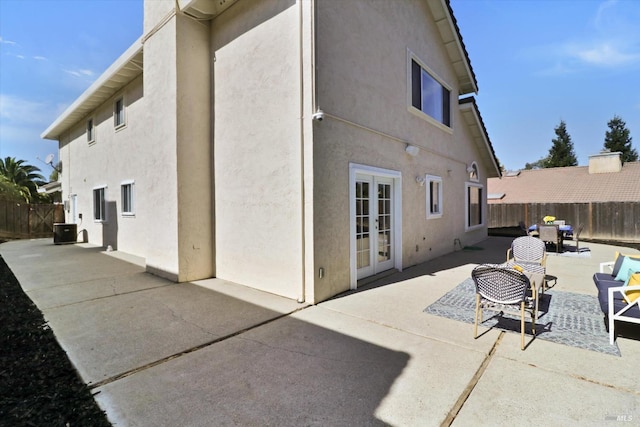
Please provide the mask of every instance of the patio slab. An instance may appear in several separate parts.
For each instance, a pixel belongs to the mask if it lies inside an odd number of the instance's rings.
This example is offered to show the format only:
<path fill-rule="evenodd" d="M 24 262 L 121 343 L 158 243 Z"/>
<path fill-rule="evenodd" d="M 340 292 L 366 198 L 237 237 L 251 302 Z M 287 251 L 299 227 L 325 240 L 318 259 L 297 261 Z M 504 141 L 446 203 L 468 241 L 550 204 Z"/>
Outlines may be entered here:
<path fill-rule="evenodd" d="M 519 335 L 493 330 L 474 340 L 472 325 L 423 313 L 425 308 L 468 277 L 475 264 L 503 262 L 512 238 L 490 238 L 475 247 L 453 253 L 376 280 L 313 307 L 217 278 L 178 285 L 143 272 L 143 260 L 118 252 L 106 252 L 88 245 L 54 246 L 49 239 L 0 244 L 0 252 L 30 297 L 36 302 L 82 377 L 96 390 L 98 403 L 106 410 L 110 420 L 120 426 L 237 424 L 244 425 L 421 425 L 527 425 L 532 418 L 537 425 L 565 425 L 570 422 L 598 426 L 618 415 L 640 419 L 640 393 L 629 367 L 640 358 L 640 340 L 621 337 L 617 339 L 622 358 L 534 339 L 524 352 L 519 349 Z M 591 251 L 591 258 L 548 257 L 548 273 L 557 277 L 556 290 L 596 295 L 591 277 L 601 262 L 610 261 L 618 247 L 583 242 Z"/>

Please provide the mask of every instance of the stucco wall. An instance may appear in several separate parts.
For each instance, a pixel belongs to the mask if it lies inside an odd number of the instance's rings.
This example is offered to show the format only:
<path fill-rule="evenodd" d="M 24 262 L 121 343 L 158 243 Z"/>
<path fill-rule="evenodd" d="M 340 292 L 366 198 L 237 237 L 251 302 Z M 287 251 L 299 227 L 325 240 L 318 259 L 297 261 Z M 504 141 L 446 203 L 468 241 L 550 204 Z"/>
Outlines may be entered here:
<path fill-rule="evenodd" d="M 176 18 L 174 17 L 144 42 L 144 54 L 145 122 L 149 124 L 140 145 L 146 147 L 147 152 L 144 161 L 144 172 L 153 180 L 145 190 L 144 195 L 151 206 L 153 217 L 148 226 L 149 232 L 146 257 L 147 267 L 152 272 L 163 275 L 174 280 L 178 280 L 179 267 L 178 256 L 178 207 L 177 188 L 178 184 L 176 139 L 177 135 L 177 115 Z"/>
<path fill-rule="evenodd" d="M 259 2 L 241 0 L 214 20 L 211 29 L 213 64 L 215 217 L 216 276 L 293 298 L 298 296 L 303 273 L 303 245 L 300 107 L 301 102 L 298 11 L 293 0 L 271 0 Z"/>
<path fill-rule="evenodd" d="M 178 203 L 179 270 L 179 281 L 193 280 L 212 277 L 214 273 L 212 214 L 212 166 L 211 119 L 210 27 L 208 22 L 201 22 L 179 15 L 177 19 L 177 90 L 178 96 L 176 101 L 177 115 L 177 137 L 176 142 L 178 177 L 177 197 Z"/>
<path fill-rule="evenodd" d="M 144 197 L 145 189 L 151 181 L 144 171 L 144 159 L 147 155 L 145 146 L 139 142 L 145 138 L 147 127 L 144 120 L 145 111 L 143 92 L 143 77 L 139 76 L 96 109 L 94 113 L 87 117 L 62 136 L 60 146 L 60 158 L 63 164 L 62 183 L 64 197 L 67 201 L 70 195 L 77 194 L 77 212 L 83 216 L 78 227 L 82 237 L 86 235 L 90 243 L 105 246 L 110 245 L 115 249 L 145 257 L 147 246 L 146 222 L 148 218 L 149 205 Z M 106 185 L 107 221 L 103 223 L 94 221 L 93 198 L 93 188 Z M 135 216 L 123 216 L 121 202 L 121 184 L 126 181 L 133 181 L 135 192 Z M 122 96 L 125 104 L 126 123 L 124 127 L 115 129 L 113 115 L 114 101 Z M 95 125 L 95 143 L 88 144 L 86 133 L 86 119 L 93 117 Z M 67 212 L 67 220 L 71 220 L 69 216 L 71 212 Z"/>
<path fill-rule="evenodd" d="M 341 2 L 319 0 L 317 10 L 317 103 L 329 116 L 314 127 L 314 170 L 315 264 L 326 267 L 326 277 L 316 282 L 315 299 L 320 300 L 349 288 L 349 192 L 348 169 L 349 162 L 399 171 L 402 175 L 402 266 L 407 267 L 453 251 L 455 238 L 459 238 L 462 245 L 472 244 L 486 236 L 486 229 L 465 233 L 465 181 L 469 178 L 465 167 L 480 158 L 457 108 L 458 83 L 426 2 L 416 1 L 394 2 L 372 2 L 364 0 Z M 445 130 L 408 110 L 408 49 L 412 52 L 452 89 L 452 130 Z M 437 175 L 443 179 L 444 215 L 437 219 L 426 219 L 426 187 L 419 187 L 414 178 L 426 174 Z M 416 157 L 409 156 L 405 151 L 406 141 L 422 148 Z M 481 181 L 486 181 L 485 165 L 479 164 Z"/>

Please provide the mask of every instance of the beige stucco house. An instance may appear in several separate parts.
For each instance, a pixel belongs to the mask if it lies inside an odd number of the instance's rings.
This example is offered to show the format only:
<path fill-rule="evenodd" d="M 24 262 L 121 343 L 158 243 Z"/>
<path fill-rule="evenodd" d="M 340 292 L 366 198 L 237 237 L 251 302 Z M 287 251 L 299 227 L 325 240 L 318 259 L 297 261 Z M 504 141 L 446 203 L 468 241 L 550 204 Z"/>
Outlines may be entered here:
<path fill-rule="evenodd" d="M 59 141 L 59 158 L 63 165 L 62 189 L 67 208 L 67 222 L 75 222 L 89 242 L 144 257 L 148 271 L 179 281 L 218 277 L 312 304 L 358 286 L 358 280 L 392 269 L 399 270 L 453 251 L 456 245 L 471 245 L 486 237 L 486 178 L 500 176 L 497 162 L 475 101 L 466 95 L 477 93 L 477 82 L 453 14 L 447 0 L 376 1 L 372 0 L 147 0 L 144 4 L 144 34 L 41 135 Z"/>

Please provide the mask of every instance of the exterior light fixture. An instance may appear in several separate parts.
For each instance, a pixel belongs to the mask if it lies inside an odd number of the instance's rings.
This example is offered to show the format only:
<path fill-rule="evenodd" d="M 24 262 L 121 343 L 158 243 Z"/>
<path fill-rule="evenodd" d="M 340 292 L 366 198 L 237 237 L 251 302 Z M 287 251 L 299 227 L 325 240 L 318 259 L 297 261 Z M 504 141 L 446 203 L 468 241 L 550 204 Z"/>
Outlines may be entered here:
<path fill-rule="evenodd" d="M 416 145 L 407 144 L 405 150 L 410 156 L 414 157 L 418 155 L 419 151 L 419 147 L 415 146 Z"/>

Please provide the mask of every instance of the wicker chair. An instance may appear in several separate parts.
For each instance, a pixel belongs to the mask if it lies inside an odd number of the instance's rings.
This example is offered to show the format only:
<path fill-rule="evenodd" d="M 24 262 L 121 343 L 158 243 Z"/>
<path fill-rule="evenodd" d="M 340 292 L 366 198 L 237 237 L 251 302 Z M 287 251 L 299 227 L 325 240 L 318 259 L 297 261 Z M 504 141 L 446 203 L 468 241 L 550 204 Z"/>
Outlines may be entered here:
<path fill-rule="evenodd" d="M 546 247 L 543 241 L 535 237 L 529 236 L 524 236 L 514 239 L 510 247 L 507 251 L 507 260 L 506 267 L 512 267 L 517 264 L 527 272 L 537 274 L 542 276 L 541 285 L 543 294 L 546 289 Z"/>
<path fill-rule="evenodd" d="M 490 264 L 484 264 L 476 267 L 472 272 L 472 278 L 475 284 L 476 292 L 476 305 L 474 321 L 474 338 L 478 338 L 478 323 L 482 321 L 483 309 L 501 312 L 512 312 L 520 314 L 521 350 L 525 348 L 524 340 L 525 330 L 525 311 L 529 313 L 532 321 L 531 325 L 532 333 L 535 337 L 535 325 L 537 321 L 538 301 L 536 288 L 532 286 L 532 296 L 528 297 L 527 292 L 530 287 L 530 282 L 526 275 L 514 269 Z"/>

